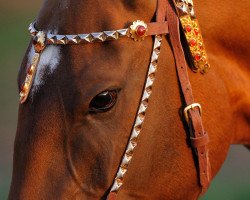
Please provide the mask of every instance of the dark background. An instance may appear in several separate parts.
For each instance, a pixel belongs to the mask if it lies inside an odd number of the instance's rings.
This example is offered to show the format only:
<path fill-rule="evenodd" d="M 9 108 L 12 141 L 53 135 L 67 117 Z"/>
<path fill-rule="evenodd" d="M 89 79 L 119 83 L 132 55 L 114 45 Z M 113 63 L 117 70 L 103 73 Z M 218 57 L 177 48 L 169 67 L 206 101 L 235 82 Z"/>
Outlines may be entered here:
<path fill-rule="evenodd" d="M 37 13 L 41 3 L 41 0 L 37 1 L 33 0 L 25 0 L 21 1 L 15 0 L 0 0 L 0 200 L 6 200 L 10 184 L 12 167 L 13 146 L 17 121 L 18 103 L 18 96 L 16 79 L 18 70 L 30 39 L 27 29 L 29 23 L 33 21 Z M 222 169 L 213 182 L 213 183 L 204 199 L 222 200 L 245 200 L 250 199 L 250 152 L 241 146 L 233 146 Z"/>

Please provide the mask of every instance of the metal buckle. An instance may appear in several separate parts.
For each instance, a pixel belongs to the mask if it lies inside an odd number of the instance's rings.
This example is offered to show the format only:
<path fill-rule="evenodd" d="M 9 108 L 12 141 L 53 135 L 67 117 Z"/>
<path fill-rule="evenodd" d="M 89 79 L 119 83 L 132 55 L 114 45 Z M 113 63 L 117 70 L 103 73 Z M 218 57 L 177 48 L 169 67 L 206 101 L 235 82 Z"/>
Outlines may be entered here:
<path fill-rule="evenodd" d="M 184 109 L 184 114 L 187 124 L 189 121 L 188 111 L 191 109 L 193 109 L 197 107 L 199 108 L 200 115 L 202 112 L 202 108 L 200 104 L 198 103 L 194 103 L 188 106 Z"/>

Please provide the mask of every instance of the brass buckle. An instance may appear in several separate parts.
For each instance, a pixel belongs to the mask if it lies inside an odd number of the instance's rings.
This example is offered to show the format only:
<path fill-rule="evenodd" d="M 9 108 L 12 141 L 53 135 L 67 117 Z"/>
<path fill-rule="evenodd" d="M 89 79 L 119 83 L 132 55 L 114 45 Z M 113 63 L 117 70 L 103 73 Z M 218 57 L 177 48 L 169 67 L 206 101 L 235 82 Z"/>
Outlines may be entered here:
<path fill-rule="evenodd" d="M 200 115 L 202 113 L 202 109 L 200 104 L 198 103 L 194 103 L 188 106 L 184 109 L 184 114 L 187 124 L 189 121 L 188 111 L 191 109 L 193 109 L 197 107 L 199 108 Z"/>

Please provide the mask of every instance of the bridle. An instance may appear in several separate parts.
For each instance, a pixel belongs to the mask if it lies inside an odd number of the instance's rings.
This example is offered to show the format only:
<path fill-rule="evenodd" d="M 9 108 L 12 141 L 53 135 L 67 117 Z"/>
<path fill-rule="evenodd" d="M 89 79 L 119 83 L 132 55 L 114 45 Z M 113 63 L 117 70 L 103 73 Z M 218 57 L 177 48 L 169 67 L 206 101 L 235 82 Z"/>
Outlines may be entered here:
<path fill-rule="evenodd" d="M 189 79 L 187 68 L 188 68 L 180 37 L 180 25 L 185 36 L 185 40 L 188 45 L 188 53 L 191 58 L 191 69 L 195 72 L 200 72 L 204 74 L 208 71 L 210 67 L 207 60 L 207 56 L 197 20 L 195 16 L 192 0 L 158 0 L 156 15 L 156 22 L 146 23 L 139 20 L 135 21 L 129 28 L 111 31 L 106 31 L 86 34 L 68 35 L 57 35 L 35 30 L 35 22 L 30 25 L 29 30 L 33 38 L 33 44 L 35 53 L 30 66 L 27 71 L 26 79 L 20 93 L 20 103 L 25 103 L 28 97 L 34 79 L 41 54 L 47 45 L 69 45 L 100 42 L 104 42 L 110 40 L 117 40 L 124 37 L 131 38 L 136 41 L 141 41 L 147 36 L 155 36 L 152 54 L 142 95 L 133 127 L 128 143 L 115 178 L 111 187 L 108 199 L 115 199 L 118 192 L 123 184 L 123 180 L 134 153 L 135 148 L 137 144 L 138 137 L 141 131 L 149 101 L 152 91 L 152 87 L 154 83 L 158 60 L 160 53 L 161 44 L 163 35 L 169 34 L 172 50 L 174 55 L 178 78 L 185 101 L 184 117 L 189 128 L 190 141 L 198 161 L 198 167 L 199 182 L 202 189 L 201 193 L 205 192 L 209 186 L 211 179 L 211 170 L 207 146 L 208 142 L 208 134 L 204 130 L 201 118 L 201 105 L 194 102 L 191 85 Z"/>

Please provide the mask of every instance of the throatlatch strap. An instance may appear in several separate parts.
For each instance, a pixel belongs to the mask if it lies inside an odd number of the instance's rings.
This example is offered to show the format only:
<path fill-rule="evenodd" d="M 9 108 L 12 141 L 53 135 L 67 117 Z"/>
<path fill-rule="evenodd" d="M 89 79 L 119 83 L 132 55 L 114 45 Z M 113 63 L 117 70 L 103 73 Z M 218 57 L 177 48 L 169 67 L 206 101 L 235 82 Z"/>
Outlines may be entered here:
<path fill-rule="evenodd" d="M 211 178 L 211 170 L 207 148 L 208 136 L 204 130 L 201 117 L 200 112 L 197 107 L 188 111 L 190 119 L 188 123 L 190 132 L 190 137 L 191 141 L 196 141 L 190 144 L 195 144 L 193 147 L 197 156 L 198 160 L 199 170 L 199 180 L 202 187 L 202 195 L 206 192 L 210 184 Z M 175 59 L 177 71 L 183 95 L 185 99 L 186 105 L 190 105 L 194 103 L 192 91 L 187 70 L 187 64 L 185 58 L 184 52 L 181 44 L 180 37 L 180 30 L 179 19 L 177 15 L 175 10 L 167 0 L 167 19 L 169 26 L 170 39 Z"/>

